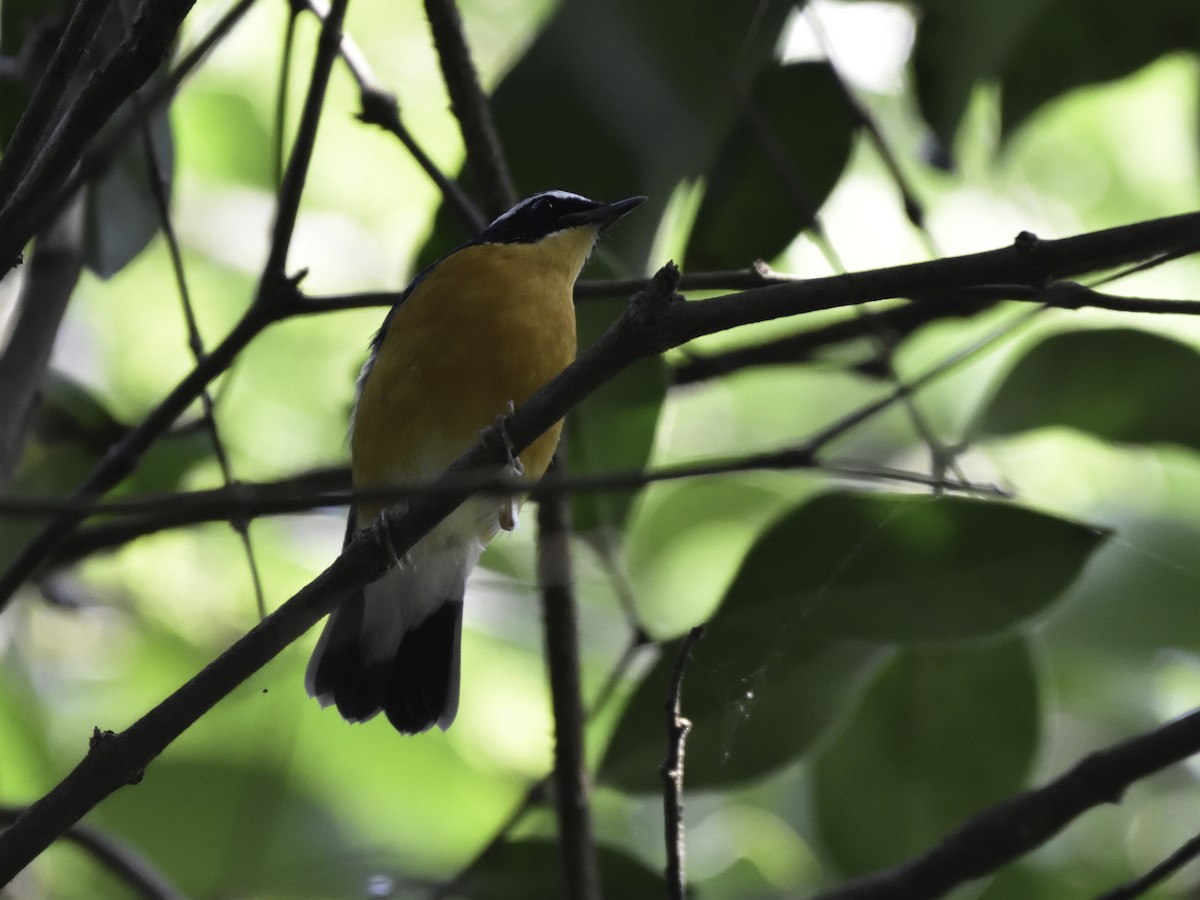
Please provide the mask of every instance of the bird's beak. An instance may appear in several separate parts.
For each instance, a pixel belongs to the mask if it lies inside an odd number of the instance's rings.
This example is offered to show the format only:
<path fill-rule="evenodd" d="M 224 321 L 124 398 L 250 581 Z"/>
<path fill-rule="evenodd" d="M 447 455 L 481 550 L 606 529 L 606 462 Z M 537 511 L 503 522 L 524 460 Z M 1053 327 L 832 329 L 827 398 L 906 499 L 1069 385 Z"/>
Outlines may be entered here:
<path fill-rule="evenodd" d="M 572 213 L 562 217 L 561 224 L 567 227 L 574 227 L 584 225 L 594 225 L 603 230 L 608 228 L 647 199 L 644 195 L 630 198 L 603 205 L 591 210 L 580 212 Z"/>

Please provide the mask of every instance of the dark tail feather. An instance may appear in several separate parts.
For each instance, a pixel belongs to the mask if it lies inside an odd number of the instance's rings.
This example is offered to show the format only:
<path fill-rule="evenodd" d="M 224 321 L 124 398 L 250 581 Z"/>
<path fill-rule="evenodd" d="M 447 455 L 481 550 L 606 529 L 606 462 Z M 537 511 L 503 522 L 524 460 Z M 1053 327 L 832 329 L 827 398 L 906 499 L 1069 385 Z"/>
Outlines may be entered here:
<path fill-rule="evenodd" d="M 361 591 L 346 600 L 338 610 L 333 613 L 311 662 L 307 680 L 308 692 L 326 705 L 333 701 L 342 717 L 349 721 L 358 722 L 370 719 L 382 709 L 382 686 L 377 673 L 368 668 L 362 658 L 360 646 L 365 599 Z"/>
<path fill-rule="evenodd" d="M 445 602 L 414 630 L 405 633 L 382 683 L 382 706 L 390 722 L 400 733 L 413 734 L 427 730 L 436 724 L 444 730 L 453 722 L 458 708 L 459 691 L 462 600 Z"/>

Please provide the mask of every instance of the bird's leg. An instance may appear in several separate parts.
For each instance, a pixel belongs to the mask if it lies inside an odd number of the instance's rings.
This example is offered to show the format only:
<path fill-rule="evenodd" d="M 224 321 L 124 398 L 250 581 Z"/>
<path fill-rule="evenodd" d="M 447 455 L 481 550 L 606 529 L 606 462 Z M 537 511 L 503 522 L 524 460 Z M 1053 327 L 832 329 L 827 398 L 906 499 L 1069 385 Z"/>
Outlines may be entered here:
<path fill-rule="evenodd" d="M 388 554 L 393 564 L 398 568 L 412 567 L 413 563 L 410 553 L 398 554 L 392 540 L 386 516 L 387 510 L 382 510 L 373 521 L 371 527 L 372 534 L 375 539 Z"/>
<path fill-rule="evenodd" d="M 515 405 L 513 401 L 508 400 L 505 414 L 497 416 L 495 426 L 506 452 L 508 462 L 503 472 L 515 478 L 521 478 L 524 474 L 524 467 L 515 449 L 507 430 L 507 419 L 515 414 Z M 512 531 L 517 527 L 519 506 L 516 496 L 510 494 L 505 497 L 500 510 L 499 525 L 505 531 Z"/>

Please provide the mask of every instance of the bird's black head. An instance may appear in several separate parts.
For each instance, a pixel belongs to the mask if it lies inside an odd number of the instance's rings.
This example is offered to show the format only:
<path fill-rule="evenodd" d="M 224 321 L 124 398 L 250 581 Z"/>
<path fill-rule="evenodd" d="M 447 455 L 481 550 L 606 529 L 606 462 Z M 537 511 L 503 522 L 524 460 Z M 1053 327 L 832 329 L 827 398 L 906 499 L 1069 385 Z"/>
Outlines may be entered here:
<path fill-rule="evenodd" d="M 635 197 L 609 204 L 598 202 L 576 194 L 559 190 L 551 190 L 527 198 L 497 218 L 472 243 L 533 243 L 551 234 L 575 227 L 589 226 L 604 230 L 646 199 Z"/>

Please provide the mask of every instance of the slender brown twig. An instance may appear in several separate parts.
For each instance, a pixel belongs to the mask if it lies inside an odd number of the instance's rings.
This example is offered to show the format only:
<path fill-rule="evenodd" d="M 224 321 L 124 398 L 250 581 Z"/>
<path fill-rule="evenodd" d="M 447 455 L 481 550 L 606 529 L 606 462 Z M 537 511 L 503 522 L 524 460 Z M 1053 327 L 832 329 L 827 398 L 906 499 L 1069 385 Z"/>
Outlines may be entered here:
<path fill-rule="evenodd" d="M 693 723 L 682 715 L 682 686 L 684 674 L 695 644 L 704 635 L 704 625 L 693 627 L 681 644 L 671 673 L 666 696 L 667 740 L 667 754 L 660 768 L 660 775 L 663 781 L 664 833 L 667 857 L 666 876 L 669 897 L 673 900 L 686 900 L 685 831 L 683 817 L 683 792 L 685 744 Z"/>
<path fill-rule="evenodd" d="M 396 96 L 378 83 L 364 55 L 349 34 L 344 34 L 340 52 L 341 57 L 359 89 L 361 111 L 358 119 L 365 124 L 376 125 L 396 137 L 421 168 L 438 188 L 449 207 L 457 216 L 467 233 L 474 234 L 484 229 L 489 222 L 458 184 L 441 170 L 418 143 L 402 122 Z M 328 6 L 321 0 L 303 0 L 304 5 L 322 21 L 328 13 Z"/>

